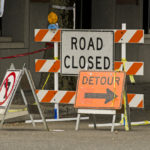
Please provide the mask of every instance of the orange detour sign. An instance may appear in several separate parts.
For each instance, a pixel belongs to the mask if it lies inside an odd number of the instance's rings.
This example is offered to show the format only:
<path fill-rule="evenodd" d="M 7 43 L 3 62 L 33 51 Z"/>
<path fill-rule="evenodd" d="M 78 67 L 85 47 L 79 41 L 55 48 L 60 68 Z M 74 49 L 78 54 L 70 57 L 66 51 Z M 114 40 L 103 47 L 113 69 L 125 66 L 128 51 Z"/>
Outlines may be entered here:
<path fill-rule="evenodd" d="M 103 72 L 89 71 L 81 71 L 79 75 L 78 83 L 77 87 L 77 91 L 75 104 L 75 108 L 84 108 L 103 109 L 121 109 L 125 82 L 126 73 L 124 72 L 107 71 Z"/>

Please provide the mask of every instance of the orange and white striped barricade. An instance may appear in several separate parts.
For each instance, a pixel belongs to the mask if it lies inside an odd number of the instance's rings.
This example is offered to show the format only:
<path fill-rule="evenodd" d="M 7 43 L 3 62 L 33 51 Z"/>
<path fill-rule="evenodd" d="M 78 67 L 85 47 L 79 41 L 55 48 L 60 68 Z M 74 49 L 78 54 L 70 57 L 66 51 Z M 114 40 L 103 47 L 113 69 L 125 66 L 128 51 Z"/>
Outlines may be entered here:
<path fill-rule="evenodd" d="M 60 29 L 56 30 L 44 29 L 35 29 L 35 41 L 38 42 L 54 42 L 54 56 L 55 60 L 59 59 L 58 58 L 58 44 L 60 41 L 61 30 Z M 58 72 L 55 71 L 55 72 L 53 71 L 51 72 L 54 72 L 54 90 L 58 90 L 59 89 L 59 85 Z M 55 104 L 54 109 L 55 113 L 55 117 L 56 119 L 59 118 L 59 105 L 57 104 Z M 42 62 L 40 60 L 40 62 L 42 66 Z M 46 64 L 45 67 L 48 67 Z M 56 62 L 56 64 L 58 64 L 57 61 Z M 37 69 L 39 69 L 38 67 Z M 51 71 L 50 69 L 49 71 Z M 44 64 L 44 61 L 43 62 Z"/>
<path fill-rule="evenodd" d="M 75 95 L 75 91 L 69 92 L 71 91 L 54 91 L 56 92 L 49 90 L 37 90 L 37 94 L 40 102 L 57 103 L 63 103 L 60 99 L 63 97 L 64 93 L 68 93 Z M 60 73 L 60 60 L 52 60 L 36 59 L 35 62 L 35 71 L 38 72 L 56 72 Z M 127 72 L 125 73 L 128 75 L 143 75 L 144 73 L 144 63 L 142 62 L 126 62 L 126 68 L 125 68 Z M 144 108 L 144 95 L 142 94 L 132 94 L 128 93 L 127 96 L 127 97 L 129 100 L 129 107 L 134 108 Z M 116 61 L 115 63 L 114 61 L 114 69 L 116 70 L 123 71 L 123 62 Z M 45 94 L 52 95 L 50 94 L 54 95 L 54 92 L 57 96 L 58 100 L 57 101 L 54 97 L 55 101 L 52 100 L 52 101 L 46 96 L 45 98 Z M 63 104 L 74 104 L 74 100 L 72 100 L 68 102 L 70 103 L 65 103 Z M 42 97 L 43 95 L 44 99 Z M 47 101 L 46 99 L 47 97 Z M 137 100 L 137 104 L 136 102 Z M 41 94 L 38 94 L 39 93 Z"/>
<path fill-rule="evenodd" d="M 115 33 L 114 38 L 115 36 L 114 41 L 116 43 L 144 43 L 144 31 L 142 30 L 126 30 L 126 28 L 122 28 L 122 30 L 114 30 L 114 35 Z"/>
<path fill-rule="evenodd" d="M 36 59 L 35 62 L 35 71 L 38 72 L 56 72 L 60 73 L 60 65 L 61 67 L 60 62 L 61 64 L 60 60 L 54 60 L 40 59 Z M 144 75 L 144 62 L 126 62 L 125 66 L 126 74 L 129 75 Z M 114 70 L 123 71 L 123 62 L 117 61 L 115 61 L 114 64 Z"/>
<path fill-rule="evenodd" d="M 39 102 L 46 103 L 51 103 L 68 104 L 73 104 L 75 103 L 75 99 L 76 91 L 64 91 L 58 90 L 60 91 L 48 90 L 36 90 L 36 93 L 39 100 Z M 134 94 L 128 93 L 127 96 L 128 102 L 130 107 L 133 108 L 144 108 L 144 95 L 142 94 Z"/>
<path fill-rule="evenodd" d="M 134 69 L 136 68 L 139 72 L 141 72 L 137 68 L 138 67 L 142 69 L 141 66 L 143 65 L 139 63 L 138 64 L 136 63 L 133 64 L 126 62 L 126 43 L 136 43 L 136 44 L 140 43 L 144 43 L 144 31 L 142 30 L 126 30 L 126 25 L 124 22 L 122 25 L 122 30 L 119 30 L 115 31 L 115 43 L 121 43 L 121 59 L 123 62 L 123 69 L 125 72 L 132 73 L 131 77 L 130 75 L 130 80 L 134 82 L 133 78 L 132 77 L 133 74 L 136 73 Z M 122 121 L 124 116 L 122 113 L 121 117 L 122 115 Z M 142 73 L 141 75 L 143 75 Z"/>
<path fill-rule="evenodd" d="M 35 42 L 60 42 L 60 38 L 61 30 L 60 29 L 56 30 L 42 29 L 35 29 L 35 39 L 34 37 Z"/>
<path fill-rule="evenodd" d="M 35 62 L 35 71 L 38 72 L 56 72 L 60 73 L 60 60 L 56 60 L 42 59 L 36 59 Z"/>
<path fill-rule="evenodd" d="M 124 43 L 143 43 L 144 41 L 144 34 L 143 30 L 127 30 L 124 28 L 121 29 L 123 30 L 114 30 L 114 36 L 115 34 L 114 42 L 117 43 L 121 43 L 122 45 L 122 57 L 123 59 L 126 58 L 126 44 Z M 56 75 L 57 76 L 60 71 L 60 61 L 58 60 L 39 60 L 37 59 L 35 64 L 35 68 L 36 72 L 54 72 Z M 61 34 L 61 30 L 52 31 L 48 31 L 48 29 L 36 29 L 35 32 L 35 41 L 40 42 L 55 42 L 55 43 L 60 42 L 61 38 L 57 36 Z M 144 63 L 140 62 L 125 62 L 125 66 L 128 71 L 127 74 L 130 75 L 130 74 L 135 75 L 143 75 L 144 69 Z M 116 70 L 123 70 L 124 66 L 123 62 L 115 62 L 115 66 Z M 58 89 L 56 85 L 55 91 L 58 91 Z M 58 56 L 58 52 L 54 55 L 57 57 Z M 56 46 L 57 48 L 55 49 L 58 49 L 58 45 Z M 53 33 L 54 31 L 56 34 L 56 35 Z M 57 39 L 57 42 L 54 41 Z M 132 70 L 134 67 L 134 71 Z M 57 82 L 58 83 L 57 81 L 55 84 L 55 86 Z M 131 73 L 132 71 L 133 73 L 133 74 Z M 145 99 L 141 100 L 144 101 L 144 100 Z M 60 112 L 56 113 L 59 114 L 59 113 Z M 130 106 L 132 106 L 131 104 Z M 58 108 L 57 110 L 59 110 Z M 135 108 L 135 105 L 134 106 Z"/>
<path fill-rule="evenodd" d="M 123 62 L 116 61 L 114 64 L 114 70 L 124 71 L 123 70 L 125 69 L 126 70 L 126 74 L 129 75 L 144 75 L 144 62 L 125 62 L 125 68 L 123 68 L 124 66 Z"/>

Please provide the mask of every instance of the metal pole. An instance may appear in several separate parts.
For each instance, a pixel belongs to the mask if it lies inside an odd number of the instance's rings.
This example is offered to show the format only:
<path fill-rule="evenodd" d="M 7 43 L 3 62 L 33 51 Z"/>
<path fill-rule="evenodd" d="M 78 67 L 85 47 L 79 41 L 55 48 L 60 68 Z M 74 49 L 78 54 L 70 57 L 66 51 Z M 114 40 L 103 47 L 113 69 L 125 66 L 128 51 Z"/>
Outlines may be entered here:
<path fill-rule="evenodd" d="M 121 44 L 121 60 L 126 60 L 126 43 L 123 43 Z M 122 30 L 126 30 L 126 23 L 122 23 Z M 124 114 L 121 114 L 121 120 L 124 118 Z M 125 121 L 123 120 L 123 121 Z M 123 123 L 125 123 L 123 122 Z M 124 68 L 125 69 L 125 68 Z"/>
<path fill-rule="evenodd" d="M 30 118 L 32 122 L 33 127 L 35 127 L 35 123 L 33 119 L 32 114 L 29 113 L 27 100 L 25 96 L 24 92 L 22 88 L 20 88 L 20 91 L 25 104 L 25 105 L 27 108 L 28 113 Z"/>
<path fill-rule="evenodd" d="M 54 90 L 58 91 L 58 85 L 59 87 L 58 78 L 58 72 L 55 72 L 54 75 Z M 55 104 L 54 107 L 54 117 L 55 119 L 59 119 L 59 104 Z M 56 61 L 58 58 L 58 42 L 54 42 L 54 57 Z"/>
<path fill-rule="evenodd" d="M 121 55 L 122 59 L 126 59 L 126 43 L 122 43 L 121 46 Z M 122 26 L 122 30 L 126 30 L 126 23 L 123 23 Z"/>
<path fill-rule="evenodd" d="M 30 73 L 25 67 L 24 69 L 25 73 L 29 82 L 29 84 L 31 88 L 32 93 L 36 103 L 41 117 L 44 125 L 44 127 L 46 130 L 50 130 L 49 129 L 46 122 L 45 118 L 40 107 L 40 106 L 37 95 L 36 96 L 35 90 L 35 86 Z"/>
<path fill-rule="evenodd" d="M 74 2 L 73 9 L 73 29 L 77 28 L 76 27 L 76 4 Z"/>

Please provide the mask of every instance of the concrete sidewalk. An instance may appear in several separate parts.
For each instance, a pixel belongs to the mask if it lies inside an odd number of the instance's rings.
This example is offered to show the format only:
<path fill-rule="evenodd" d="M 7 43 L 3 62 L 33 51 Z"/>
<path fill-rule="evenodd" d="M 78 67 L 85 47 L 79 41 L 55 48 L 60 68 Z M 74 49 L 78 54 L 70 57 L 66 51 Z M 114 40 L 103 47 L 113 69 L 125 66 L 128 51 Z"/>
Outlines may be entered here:
<path fill-rule="evenodd" d="M 80 131 L 75 131 L 75 122 L 52 122 L 48 124 L 50 129 L 51 130 L 47 132 L 42 129 L 42 124 L 37 124 L 37 129 L 33 129 L 31 124 L 26 124 L 22 123 L 16 124 L 8 124 L 4 125 L 4 129 L 0 131 L 0 150 L 37 150 L 93 150 L 150 150 L 150 141 L 149 143 L 150 136 L 149 131 L 150 133 L 150 126 L 140 126 L 132 127 L 132 131 L 128 132 L 124 131 L 124 127 L 116 127 L 114 133 L 110 133 L 110 128 L 99 128 L 96 130 L 88 128 L 88 121 L 81 121 L 80 127 Z"/>

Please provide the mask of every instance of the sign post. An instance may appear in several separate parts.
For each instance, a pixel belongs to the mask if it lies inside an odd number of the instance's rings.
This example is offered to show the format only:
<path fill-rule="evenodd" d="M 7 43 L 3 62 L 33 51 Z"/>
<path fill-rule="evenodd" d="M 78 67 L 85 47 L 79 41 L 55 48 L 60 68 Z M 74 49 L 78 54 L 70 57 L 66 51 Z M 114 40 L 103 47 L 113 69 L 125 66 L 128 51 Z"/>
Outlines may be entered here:
<path fill-rule="evenodd" d="M 124 90 L 125 84 L 125 80 L 126 76 L 125 72 L 105 71 L 107 72 L 87 71 L 81 71 L 79 75 L 76 98 L 75 105 L 74 105 L 78 110 L 78 114 L 76 126 L 76 131 L 79 128 L 80 114 L 109 114 L 113 115 L 113 120 L 111 132 L 112 131 L 114 130 L 114 126 L 116 115 L 116 110 L 118 110 L 122 108 L 122 101 L 124 97 L 123 94 L 124 96 L 125 88 Z M 128 105 L 127 100 L 126 98 L 126 104 L 124 105 Z"/>
<path fill-rule="evenodd" d="M 72 75 L 76 75 L 78 74 L 80 70 L 84 70 L 86 67 L 86 65 L 89 70 L 107 70 L 112 71 L 113 69 L 113 60 L 114 54 L 113 56 L 114 40 L 114 32 L 112 31 L 101 31 L 77 30 L 62 30 L 61 38 L 62 42 L 61 51 L 61 73 L 63 74 Z"/>

